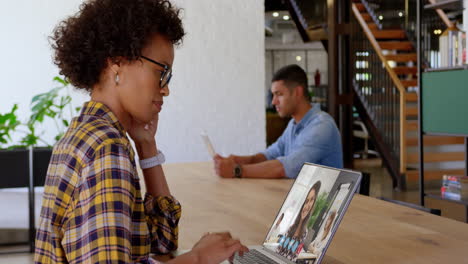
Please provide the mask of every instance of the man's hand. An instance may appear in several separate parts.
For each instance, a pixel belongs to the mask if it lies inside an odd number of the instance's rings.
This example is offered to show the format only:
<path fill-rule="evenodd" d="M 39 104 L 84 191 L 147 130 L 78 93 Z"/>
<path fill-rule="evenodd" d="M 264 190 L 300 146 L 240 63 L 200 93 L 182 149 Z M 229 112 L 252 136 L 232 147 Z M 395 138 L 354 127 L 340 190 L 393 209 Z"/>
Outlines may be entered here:
<path fill-rule="evenodd" d="M 214 158 L 214 165 L 216 174 L 221 177 L 226 178 L 233 178 L 234 176 L 234 168 L 236 164 L 235 160 L 233 155 L 230 156 L 225 158 L 221 156 L 217 153 Z"/>
<path fill-rule="evenodd" d="M 247 247 L 241 244 L 239 240 L 233 238 L 229 232 L 225 232 L 223 233 L 208 233 L 203 236 L 200 241 L 196 243 L 191 252 L 196 255 L 197 263 L 209 264 L 214 263 L 212 264 L 219 263 L 229 258 L 232 261 L 235 253 L 238 252 L 242 256 L 244 252 L 248 252 L 249 251 Z"/>

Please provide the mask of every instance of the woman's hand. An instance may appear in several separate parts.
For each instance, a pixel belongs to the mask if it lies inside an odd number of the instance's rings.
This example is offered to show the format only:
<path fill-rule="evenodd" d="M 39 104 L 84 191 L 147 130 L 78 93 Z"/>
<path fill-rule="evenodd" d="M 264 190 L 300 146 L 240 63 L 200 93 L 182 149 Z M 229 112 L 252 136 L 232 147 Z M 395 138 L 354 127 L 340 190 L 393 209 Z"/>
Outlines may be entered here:
<path fill-rule="evenodd" d="M 197 259 L 197 263 L 210 264 L 218 264 L 227 259 L 233 260 L 234 254 L 237 253 L 242 256 L 244 252 L 248 252 L 249 251 L 247 247 L 241 244 L 239 240 L 233 238 L 229 232 L 225 232 L 221 233 L 209 233 L 204 235 L 195 245 L 192 250 L 192 253 L 194 253 Z"/>
<path fill-rule="evenodd" d="M 156 141 L 155 137 L 158 125 L 159 114 L 155 114 L 149 123 L 146 124 L 132 119 L 131 127 L 127 131 L 130 136 L 135 143 L 139 157 L 142 159 L 153 157 L 157 154 L 157 150 Z"/>
<path fill-rule="evenodd" d="M 149 141 L 154 140 L 155 135 L 157 130 L 159 115 L 160 114 L 155 114 L 152 118 L 150 122 L 146 124 L 141 122 L 134 119 L 133 118 L 131 126 L 128 130 L 128 133 L 135 143 L 144 143 Z"/>

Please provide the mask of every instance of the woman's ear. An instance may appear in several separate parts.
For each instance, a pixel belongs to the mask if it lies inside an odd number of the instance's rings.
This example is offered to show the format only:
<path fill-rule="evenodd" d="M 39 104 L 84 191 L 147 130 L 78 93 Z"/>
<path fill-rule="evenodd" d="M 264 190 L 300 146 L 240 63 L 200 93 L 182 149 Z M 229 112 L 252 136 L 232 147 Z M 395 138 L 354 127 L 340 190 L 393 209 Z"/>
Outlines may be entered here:
<path fill-rule="evenodd" d="M 116 58 L 108 58 L 107 60 L 107 64 L 109 68 L 112 72 L 114 74 L 118 74 L 120 69 L 121 62 L 122 61 Z"/>

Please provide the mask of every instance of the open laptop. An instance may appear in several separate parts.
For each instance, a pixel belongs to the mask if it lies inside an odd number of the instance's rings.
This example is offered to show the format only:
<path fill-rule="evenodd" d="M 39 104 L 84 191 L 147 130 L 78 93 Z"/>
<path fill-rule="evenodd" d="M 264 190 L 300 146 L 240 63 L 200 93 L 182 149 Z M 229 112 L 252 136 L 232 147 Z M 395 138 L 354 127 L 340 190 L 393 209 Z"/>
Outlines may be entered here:
<path fill-rule="evenodd" d="M 362 177 L 360 172 L 332 168 L 313 164 L 305 163 L 299 173 L 265 239 L 263 245 L 250 247 L 250 252 L 241 257 L 235 256 L 234 263 L 294 263 L 315 264 L 320 263 L 353 197 L 359 186 Z"/>

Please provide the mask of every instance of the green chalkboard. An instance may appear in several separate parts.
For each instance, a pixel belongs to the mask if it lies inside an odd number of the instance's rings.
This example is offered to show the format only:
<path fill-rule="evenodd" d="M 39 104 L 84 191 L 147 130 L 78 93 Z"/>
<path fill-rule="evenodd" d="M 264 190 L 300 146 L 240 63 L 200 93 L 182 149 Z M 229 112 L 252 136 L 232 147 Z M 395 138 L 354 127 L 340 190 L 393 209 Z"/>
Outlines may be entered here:
<path fill-rule="evenodd" d="M 463 135 L 468 136 L 468 70 L 455 70 L 443 71 L 425 72 L 422 79 L 423 85 L 422 91 L 423 133 Z"/>

